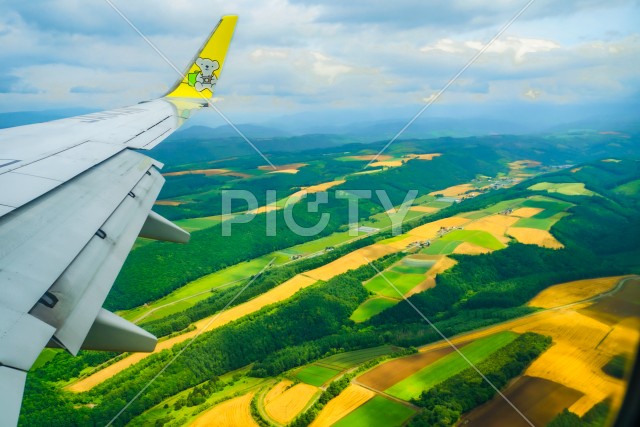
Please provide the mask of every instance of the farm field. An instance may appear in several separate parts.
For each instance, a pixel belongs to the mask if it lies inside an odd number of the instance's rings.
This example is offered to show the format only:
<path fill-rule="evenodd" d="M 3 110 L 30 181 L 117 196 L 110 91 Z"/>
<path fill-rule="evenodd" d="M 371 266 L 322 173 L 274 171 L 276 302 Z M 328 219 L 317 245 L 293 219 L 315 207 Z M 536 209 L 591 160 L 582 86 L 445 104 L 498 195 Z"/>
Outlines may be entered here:
<path fill-rule="evenodd" d="M 559 249 L 564 247 L 549 231 L 533 228 L 510 227 L 507 232 L 517 240 L 522 243 L 527 244 L 533 244 L 544 247 L 554 249 Z"/>
<path fill-rule="evenodd" d="M 493 235 L 488 232 L 480 230 L 455 230 L 444 235 L 440 240 L 449 241 L 458 241 L 470 243 L 487 249 L 494 250 L 502 249 L 506 246 L 496 239 Z"/>
<path fill-rule="evenodd" d="M 524 376 L 517 379 L 515 383 L 509 387 L 504 394 L 535 426 L 545 426 L 559 413 L 565 408 L 569 407 L 584 395 L 576 390 L 564 386 L 555 382 L 540 378 Z M 529 425 L 503 398 L 493 399 L 488 403 L 477 408 L 461 417 L 461 423 L 473 426 L 477 425 L 489 427 L 500 427 L 506 425 L 516 427 L 528 427 Z"/>
<path fill-rule="evenodd" d="M 260 427 L 253 419 L 250 412 L 250 403 L 255 393 L 248 393 L 248 394 L 226 401 L 205 412 L 192 423 L 189 425 L 193 427 L 226 426 L 235 426 Z"/>
<path fill-rule="evenodd" d="M 401 426 L 416 412 L 413 409 L 400 403 L 385 398 L 381 396 L 376 396 L 371 399 L 332 425 L 338 427 L 368 427 L 373 425 L 377 425 L 390 427 Z"/>
<path fill-rule="evenodd" d="M 196 406 L 192 407 L 184 406 L 176 412 L 174 409 L 179 400 L 187 399 L 192 389 L 188 389 L 166 399 L 130 422 L 126 425 L 133 427 L 145 427 L 150 425 L 154 425 L 159 420 L 165 419 L 167 416 L 172 415 L 181 420 L 181 424 L 187 424 L 202 415 L 202 409 Z M 233 375 L 242 375 L 246 374 L 246 369 L 232 373 L 228 373 L 220 377 L 221 381 L 228 383 L 222 390 L 214 392 L 206 398 L 206 404 L 213 407 L 217 402 L 246 394 L 258 389 L 268 380 L 243 376 L 237 381 L 232 380 Z"/>
<path fill-rule="evenodd" d="M 363 322 L 378 314 L 388 308 L 397 304 L 398 300 L 384 297 L 372 297 L 364 302 L 354 311 L 350 317 L 350 319 L 357 323 Z"/>
<path fill-rule="evenodd" d="M 435 277 L 439 274 L 445 271 L 455 265 L 456 261 L 452 259 L 445 256 L 434 256 L 435 263 L 431 267 L 426 274 L 426 279 L 422 283 L 418 285 L 408 292 L 405 296 L 408 297 L 414 294 L 431 288 L 436 285 L 435 281 Z"/>
<path fill-rule="evenodd" d="M 459 241 L 455 241 L 439 239 L 431 243 L 431 245 L 421 250 L 421 253 L 432 255 L 449 255 L 463 242 Z"/>
<path fill-rule="evenodd" d="M 545 191 L 545 190 L 549 193 L 558 193 L 566 195 L 583 196 L 593 196 L 595 193 L 585 188 L 585 183 L 557 183 L 541 182 L 527 188 L 530 190 L 537 191 Z"/>
<path fill-rule="evenodd" d="M 455 248 L 453 252 L 454 254 L 475 255 L 490 253 L 492 250 L 485 247 L 476 245 L 468 242 L 463 242 Z"/>
<path fill-rule="evenodd" d="M 314 421 L 309 427 L 327 427 L 331 426 L 336 422 L 375 396 L 374 392 L 355 384 L 351 384 L 336 397 L 327 403 Z"/>
<path fill-rule="evenodd" d="M 388 345 L 384 345 L 382 346 L 336 354 L 320 360 L 316 363 L 336 369 L 345 370 L 359 365 L 375 358 L 393 353 L 395 347 Z"/>
<path fill-rule="evenodd" d="M 582 280 L 555 285 L 544 290 L 529 301 L 528 305 L 533 307 L 548 308 L 556 307 L 571 303 L 588 299 L 610 290 L 617 285 L 617 283 L 625 276 L 615 276 L 611 277 Z"/>
<path fill-rule="evenodd" d="M 291 381 L 283 381 L 277 385 L 265 396 L 264 405 L 265 411 L 267 415 L 277 422 L 282 424 L 286 424 L 293 420 L 305 407 L 312 398 L 319 390 L 318 388 L 307 384 L 301 383 L 291 386 Z"/>
<path fill-rule="evenodd" d="M 614 190 L 614 192 L 625 195 L 630 196 L 640 193 L 640 180 L 635 180 L 619 186 L 617 186 Z"/>
<path fill-rule="evenodd" d="M 180 335 L 158 342 L 153 353 L 135 353 L 69 386 L 69 391 L 80 392 L 89 390 L 98 384 L 150 355 L 161 351 L 193 337 L 204 330 L 208 331 L 226 324 L 259 310 L 266 306 L 289 298 L 299 290 L 314 284 L 316 280 L 300 274 L 255 298 L 244 303 L 195 322 L 195 329 Z"/>
<path fill-rule="evenodd" d="M 456 197 L 466 193 L 475 189 L 474 185 L 468 184 L 462 184 L 460 185 L 452 186 L 442 190 L 439 190 L 429 193 L 429 195 L 440 195 L 446 197 Z"/>
<path fill-rule="evenodd" d="M 305 383 L 313 386 L 320 387 L 332 378 L 339 374 L 340 370 L 324 366 L 320 366 L 316 364 L 312 364 L 302 368 L 295 373 L 296 378 Z"/>
<path fill-rule="evenodd" d="M 452 347 L 448 347 L 423 352 L 400 358 L 391 360 L 377 366 L 356 378 L 357 382 L 376 390 L 385 390 L 425 367 L 445 356 L 453 352 Z"/>
<path fill-rule="evenodd" d="M 333 277 L 349 270 L 354 269 L 386 255 L 397 252 L 396 249 L 387 245 L 375 244 L 354 251 L 338 259 L 323 266 L 307 272 L 304 274 L 317 280 L 328 280 Z"/>
<path fill-rule="evenodd" d="M 210 274 L 202 277 L 187 284 L 174 291 L 167 296 L 143 306 L 116 313 L 120 316 L 130 321 L 136 322 L 140 317 L 155 309 L 153 315 L 145 316 L 146 321 L 161 318 L 174 313 L 174 309 L 170 307 L 160 308 L 160 307 L 177 301 L 181 299 L 188 298 L 187 302 L 188 306 L 192 306 L 197 302 L 210 296 L 210 290 L 233 282 L 238 282 L 260 272 L 274 257 L 270 254 L 244 263 L 238 264 Z M 274 264 L 279 260 L 275 259 Z"/>
<path fill-rule="evenodd" d="M 522 218 L 515 223 L 512 227 L 533 228 L 543 230 L 548 230 L 558 221 L 563 217 L 569 215 L 565 212 L 558 212 L 552 216 L 544 218 L 533 216 L 535 217 Z"/>
<path fill-rule="evenodd" d="M 461 357 L 457 352 L 453 352 L 425 367 L 419 371 L 386 389 L 385 392 L 395 397 L 406 400 L 419 396 L 421 392 L 431 389 L 432 387 L 469 367 L 468 362 Z M 472 363 L 476 364 L 487 358 L 492 353 L 516 339 L 518 335 L 510 332 L 501 332 L 478 340 L 461 347 L 460 350 Z"/>

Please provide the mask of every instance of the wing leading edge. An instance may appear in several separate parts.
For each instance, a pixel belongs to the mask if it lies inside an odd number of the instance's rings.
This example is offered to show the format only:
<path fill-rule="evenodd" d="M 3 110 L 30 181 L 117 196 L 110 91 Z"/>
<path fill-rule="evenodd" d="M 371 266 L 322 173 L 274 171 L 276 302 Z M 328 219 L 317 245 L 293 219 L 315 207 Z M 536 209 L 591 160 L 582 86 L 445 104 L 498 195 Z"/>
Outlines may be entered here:
<path fill-rule="evenodd" d="M 163 165 L 132 149 L 150 149 L 166 138 L 186 121 L 192 113 L 206 106 L 213 95 L 237 20 L 237 16 L 224 16 L 187 69 L 185 74 L 164 97 L 134 106 L 39 124 L 0 130 L 0 306 L 0 412 L 6 425 L 17 424 L 26 374 L 45 346 L 60 347 L 75 355 L 81 348 L 118 351 L 153 351 L 157 340 L 150 333 L 101 308 L 137 236 L 182 243 L 189 241 L 189 234 L 151 210 L 164 182 L 159 170 Z"/>

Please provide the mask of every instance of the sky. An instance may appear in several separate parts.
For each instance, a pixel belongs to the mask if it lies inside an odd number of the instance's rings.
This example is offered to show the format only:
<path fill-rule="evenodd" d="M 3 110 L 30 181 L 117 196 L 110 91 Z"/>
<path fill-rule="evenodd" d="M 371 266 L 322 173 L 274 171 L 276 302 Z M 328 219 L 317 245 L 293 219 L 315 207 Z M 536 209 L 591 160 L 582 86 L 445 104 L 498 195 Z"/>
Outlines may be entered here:
<path fill-rule="evenodd" d="M 184 69 L 220 17 L 230 13 L 239 15 L 239 22 L 216 92 L 216 104 L 234 123 L 265 122 L 279 118 L 316 117 L 321 120 L 408 119 L 424 105 L 526 5 L 529 0 L 330 0 L 326 1 L 294 0 L 232 1 L 206 0 L 46 0 L 17 2 L 0 0 L 0 112 L 82 108 L 100 110 L 124 106 L 161 96 L 179 76 L 109 5 L 110 1 L 179 69 Z M 596 114 L 634 114 L 640 92 L 640 0 L 537 0 L 425 111 L 426 116 L 492 117 L 507 120 L 550 120 L 565 113 L 568 121 Z"/>

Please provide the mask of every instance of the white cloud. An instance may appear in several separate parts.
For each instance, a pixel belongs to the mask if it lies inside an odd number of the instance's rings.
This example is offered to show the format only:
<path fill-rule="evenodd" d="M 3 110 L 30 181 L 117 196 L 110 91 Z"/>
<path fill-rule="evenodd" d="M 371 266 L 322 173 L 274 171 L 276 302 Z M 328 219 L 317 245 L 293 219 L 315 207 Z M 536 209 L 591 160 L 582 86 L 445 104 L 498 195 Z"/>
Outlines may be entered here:
<path fill-rule="evenodd" d="M 341 108 L 418 108 L 435 93 L 496 33 L 518 8 L 513 0 L 482 1 L 478 0 L 412 0 L 355 2 L 280 0 L 226 2 L 221 0 L 202 1 L 114 0 L 124 13 L 182 70 L 222 13 L 239 13 L 240 20 L 218 89 L 221 108 L 233 115 L 255 119 L 265 113 L 290 114 L 305 110 Z M 176 80 L 176 73 L 104 2 L 81 2 L 77 0 L 47 0 L 0 5 L 0 111 L 79 106 L 111 108 L 159 96 Z M 568 0 L 564 3 L 539 0 L 438 100 L 437 105 L 465 105 L 486 107 L 494 103 L 524 102 L 530 100 L 561 103 L 610 102 L 634 95 L 640 88 L 640 38 L 630 24 L 597 19 L 606 10 L 638 15 L 637 1 L 613 0 L 605 4 L 592 0 Z"/>

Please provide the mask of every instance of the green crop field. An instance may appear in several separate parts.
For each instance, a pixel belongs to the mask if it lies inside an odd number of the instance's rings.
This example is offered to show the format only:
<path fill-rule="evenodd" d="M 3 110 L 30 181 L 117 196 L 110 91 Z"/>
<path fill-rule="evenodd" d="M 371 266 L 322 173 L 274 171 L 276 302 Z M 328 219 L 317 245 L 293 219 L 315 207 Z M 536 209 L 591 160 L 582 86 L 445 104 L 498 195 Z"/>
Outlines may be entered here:
<path fill-rule="evenodd" d="M 619 194 L 630 196 L 640 194 L 640 180 L 634 180 L 616 187 L 613 191 Z"/>
<path fill-rule="evenodd" d="M 430 260 L 408 259 L 403 259 L 402 261 L 394 266 L 390 270 L 395 272 L 405 274 L 425 274 L 431 267 L 435 262 Z"/>
<path fill-rule="evenodd" d="M 313 364 L 305 367 L 296 372 L 295 376 L 301 381 L 305 383 L 319 387 L 323 385 L 332 378 L 340 373 L 340 370 L 330 368 Z"/>
<path fill-rule="evenodd" d="M 463 213 L 459 215 L 461 216 L 470 219 L 478 219 L 483 218 L 490 215 L 490 213 L 485 211 L 475 211 L 473 212 Z"/>
<path fill-rule="evenodd" d="M 181 227 L 190 232 L 208 228 L 220 223 L 222 219 L 218 218 L 204 217 L 202 218 L 195 218 L 179 220 L 175 221 L 176 224 Z"/>
<path fill-rule="evenodd" d="M 528 188 L 529 190 L 538 191 L 545 191 L 545 190 L 549 193 L 558 193 L 566 195 L 574 195 L 593 196 L 595 193 L 585 188 L 585 183 L 556 183 L 542 182 L 534 185 Z"/>
<path fill-rule="evenodd" d="M 275 257 L 271 254 L 250 261 L 235 265 L 214 273 L 208 275 L 189 283 L 173 292 L 167 296 L 145 306 L 138 307 L 133 309 L 117 313 L 122 317 L 128 320 L 134 320 L 151 310 L 157 309 L 153 314 L 144 320 L 158 319 L 176 313 L 176 308 L 186 309 L 198 302 L 211 296 L 210 290 L 221 287 L 248 277 L 259 272 Z M 188 299 L 177 304 L 166 305 L 188 297 Z M 285 257 L 286 261 L 290 258 Z"/>
<path fill-rule="evenodd" d="M 485 209 L 482 210 L 491 214 L 500 212 L 506 209 L 511 208 L 516 209 L 521 206 L 525 206 L 527 199 L 523 198 L 519 198 L 517 199 L 513 199 L 500 202 L 496 203 L 496 204 Z"/>
<path fill-rule="evenodd" d="M 342 370 L 348 369 L 359 365 L 375 358 L 393 353 L 394 347 L 387 345 L 341 353 L 330 356 L 315 363 L 327 367 Z"/>
<path fill-rule="evenodd" d="M 414 410 L 397 402 L 392 401 L 381 396 L 375 396 L 364 404 L 338 421 L 332 426 L 339 427 L 367 427 L 375 425 L 380 426 L 402 426 L 415 412 Z"/>
<path fill-rule="evenodd" d="M 469 363 L 462 358 L 457 352 L 453 352 L 429 365 L 412 375 L 397 383 L 384 391 L 388 394 L 404 400 L 409 400 L 419 396 L 422 391 L 427 391 L 436 385 L 461 372 L 469 367 Z M 477 340 L 460 348 L 460 351 L 468 358 L 471 363 L 476 364 L 484 360 L 491 354 L 510 343 L 517 338 L 518 334 L 511 332 L 501 332 L 496 334 Z"/>
<path fill-rule="evenodd" d="M 378 314 L 388 308 L 398 303 L 398 299 L 391 299 L 384 297 L 374 297 L 362 303 L 351 315 L 350 319 L 357 323 L 363 322 Z"/>
<path fill-rule="evenodd" d="M 535 196 L 528 199 L 522 203 L 522 206 L 527 207 L 531 207 L 543 209 L 545 210 L 533 216 L 539 218 L 547 218 L 552 216 L 560 212 L 564 211 L 573 205 L 573 204 L 548 197 L 540 196 Z"/>
<path fill-rule="evenodd" d="M 512 227 L 519 227 L 534 228 L 544 230 L 549 230 L 560 219 L 568 214 L 564 212 L 559 212 L 549 217 L 539 217 L 536 215 L 532 217 L 528 218 L 522 218 L 515 223 Z M 539 213 L 541 214 L 545 212 L 545 211 Z"/>
<path fill-rule="evenodd" d="M 358 236 L 350 236 L 348 232 L 342 232 L 338 233 L 335 233 L 328 236 L 305 243 L 280 251 L 287 254 L 302 254 L 315 253 L 323 250 L 329 246 L 334 246 L 356 239 Z M 367 233 L 359 233 L 359 235 L 363 235 Z"/>
<path fill-rule="evenodd" d="M 432 255 L 448 255 L 452 253 L 458 245 L 462 243 L 462 241 L 452 241 L 438 240 L 433 242 L 432 242 L 430 246 L 426 248 L 421 250 L 421 253 Z"/>
<path fill-rule="evenodd" d="M 470 243 L 489 249 L 496 250 L 506 247 L 491 234 L 485 231 L 477 230 L 455 230 L 443 236 L 440 240 L 447 241 L 462 241 Z"/>
<path fill-rule="evenodd" d="M 392 270 L 383 271 L 384 276 L 378 275 L 365 284 L 365 287 L 370 291 L 382 296 L 386 296 L 391 298 L 400 299 L 405 294 L 426 279 L 425 274 L 408 274 L 400 273 Z M 393 286 L 389 285 L 388 280 Z M 401 296 L 398 291 L 402 294 Z"/>

